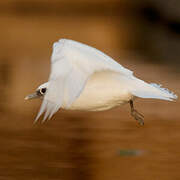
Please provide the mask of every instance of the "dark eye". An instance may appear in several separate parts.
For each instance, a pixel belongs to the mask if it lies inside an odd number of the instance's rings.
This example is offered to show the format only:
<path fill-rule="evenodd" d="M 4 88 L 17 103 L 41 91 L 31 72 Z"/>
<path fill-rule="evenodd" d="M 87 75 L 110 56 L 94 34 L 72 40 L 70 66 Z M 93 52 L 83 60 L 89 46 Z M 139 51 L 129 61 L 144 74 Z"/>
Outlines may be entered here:
<path fill-rule="evenodd" d="M 40 88 L 40 93 L 43 94 L 46 92 L 46 88 L 42 88 L 41 90 Z"/>

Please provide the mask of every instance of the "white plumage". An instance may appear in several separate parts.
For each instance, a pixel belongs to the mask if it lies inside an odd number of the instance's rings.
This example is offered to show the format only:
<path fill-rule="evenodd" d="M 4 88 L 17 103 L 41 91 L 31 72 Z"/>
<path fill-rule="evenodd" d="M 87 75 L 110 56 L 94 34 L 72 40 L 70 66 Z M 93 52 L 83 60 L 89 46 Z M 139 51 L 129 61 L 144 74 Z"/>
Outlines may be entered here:
<path fill-rule="evenodd" d="M 57 112 L 60 107 L 65 109 L 84 110 L 95 111 L 108 109 L 128 102 L 136 97 L 145 98 L 153 98 L 167 100 L 177 99 L 177 96 L 155 84 L 149 84 L 137 78 L 133 74 L 133 72 L 125 68 L 104 53 L 92 47 L 72 40 L 62 39 L 53 44 L 53 51 L 51 59 L 51 71 L 49 81 L 38 88 L 38 89 L 47 88 L 47 91 L 45 95 L 39 112 L 36 118 L 36 121 L 45 111 L 44 121 L 47 117 L 51 118 L 53 114 Z"/>

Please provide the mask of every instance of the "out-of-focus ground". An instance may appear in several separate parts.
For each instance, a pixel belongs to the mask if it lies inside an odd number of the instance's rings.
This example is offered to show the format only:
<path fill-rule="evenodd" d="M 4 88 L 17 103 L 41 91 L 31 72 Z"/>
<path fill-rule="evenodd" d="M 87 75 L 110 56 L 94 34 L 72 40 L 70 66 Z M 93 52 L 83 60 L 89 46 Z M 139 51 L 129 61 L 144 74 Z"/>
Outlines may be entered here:
<path fill-rule="evenodd" d="M 124 66 L 134 71 L 135 75 L 146 81 L 158 83 L 172 90 L 179 95 L 180 91 L 179 60 L 180 56 L 179 15 L 178 2 L 169 3 L 162 1 L 124 1 L 110 0 L 89 1 L 85 2 L 80 0 L 67 2 L 63 1 L 26 1 L 21 0 L 11 1 L 0 1 L 0 20 L 1 24 L 0 35 L 0 139 L 0 180 L 12 180 L 16 179 L 35 180 L 83 179 L 90 180 L 115 180 L 119 179 L 150 180 L 180 180 L 180 101 L 174 102 L 169 102 L 157 100 L 149 100 L 137 99 L 135 106 L 145 117 L 145 126 L 140 128 L 130 114 L 129 105 L 102 112 L 81 112 L 60 110 L 51 120 L 43 124 L 39 123 L 33 125 L 33 121 L 39 109 L 41 101 L 37 100 L 25 102 L 24 97 L 35 90 L 39 85 L 48 79 L 50 64 L 50 59 L 52 43 L 60 38 L 70 38 L 93 46 L 103 51 L 115 59 Z"/>

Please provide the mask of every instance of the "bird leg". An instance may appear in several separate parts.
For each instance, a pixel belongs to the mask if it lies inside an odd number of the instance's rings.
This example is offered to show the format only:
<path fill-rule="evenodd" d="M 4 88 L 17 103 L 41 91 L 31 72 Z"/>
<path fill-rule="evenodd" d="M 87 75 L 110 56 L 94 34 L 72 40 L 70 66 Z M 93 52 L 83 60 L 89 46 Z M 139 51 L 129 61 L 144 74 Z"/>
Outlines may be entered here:
<path fill-rule="evenodd" d="M 144 120 L 144 116 L 138 112 L 138 111 L 134 109 L 133 101 L 131 100 L 129 101 L 131 109 L 131 114 L 135 119 L 136 120 L 137 120 L 140 125 L 144 125 L 144 121 L 142 120 Z"/>

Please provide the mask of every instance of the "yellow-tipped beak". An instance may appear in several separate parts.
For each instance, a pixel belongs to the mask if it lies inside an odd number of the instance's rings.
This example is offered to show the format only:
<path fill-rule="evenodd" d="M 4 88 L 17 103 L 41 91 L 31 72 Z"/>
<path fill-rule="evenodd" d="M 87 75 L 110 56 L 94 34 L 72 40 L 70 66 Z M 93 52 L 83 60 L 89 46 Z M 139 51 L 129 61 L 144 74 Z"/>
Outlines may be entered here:
<path fill-rule="evenodd" d="M 36 92 L 35 93 L 28 95 L 25 97 L 25 100 L 36 99 L 34 98 L 39 98 L 39 97 Z"/>

